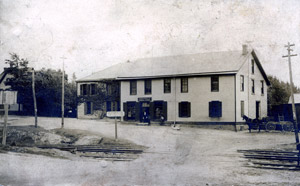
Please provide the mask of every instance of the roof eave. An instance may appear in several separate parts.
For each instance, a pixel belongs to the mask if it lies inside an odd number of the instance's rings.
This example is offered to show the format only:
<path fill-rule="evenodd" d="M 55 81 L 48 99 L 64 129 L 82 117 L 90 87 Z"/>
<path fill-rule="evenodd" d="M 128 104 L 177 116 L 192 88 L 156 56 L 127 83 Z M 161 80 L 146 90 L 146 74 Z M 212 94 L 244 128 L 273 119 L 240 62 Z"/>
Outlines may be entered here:
<path fill-rule="evenodd" d="M 145 79 L 150 79 L 167 78 L 183 77 L 196 76 L 201 76 L 218 75 L 233 75 L 237 73 L 239 71 L 224 71 L 222 72 L 213 72 L 197 73 L 179 74 L 162 75 L 154 76 L 141 76 L 123 77 L 117 77 L 116 80 L 128 80 Z"/>
<path fill-rule="evenodd" d="M 95 82 L 108 81 L 116 80 L 116 78 L 102 78 L 98 79 L 84 79 L 74 81 L 77 83 L 91 82 Z"/>
<path fill-rule="evenodd" d="M 264 78 L 266 82 L 267 86 L 270 86 L 271 84 L 262 66 L 254 50 L 253 49 L 251 53 L 254 59 L 255 60 L 258 67 L 262 74 L 262 75 Z"/>

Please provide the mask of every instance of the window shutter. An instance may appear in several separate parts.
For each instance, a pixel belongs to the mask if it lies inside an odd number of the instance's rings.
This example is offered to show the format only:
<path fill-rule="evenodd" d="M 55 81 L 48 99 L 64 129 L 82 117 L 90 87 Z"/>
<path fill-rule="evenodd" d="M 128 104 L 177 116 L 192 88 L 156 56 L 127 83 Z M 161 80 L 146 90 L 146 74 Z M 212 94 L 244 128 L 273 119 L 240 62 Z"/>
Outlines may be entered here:
<path fill-rule="evenodd" d="M 149 112 L 150 118 L 150 120 L 153 120 L 154 118 L 154 102 L 150 102 Z"/>
<path fill-rule="evenodd" d="M 187 112 L 187 117 L 191 117 L 191 103 L 189 102 L 187 102 L 187 108 L 188 114 Z"/>
<path fill-rule="evenodd" d="M 168 116 L 167 111 L 167 102 L 163 102 L 163 115 L 166 122 L 167 120 L 167 114 Z"/>
<path fill-rule="evenodd" d="M 213 117 L 213 103 L 211 102 L 209 102 L 209 117 Z"/>
<path fill-rule="evenodd" d="M 218 112 L 217 115 L 218 117 L 222 117 L 222 102 L 216 102 L 218 103 L 217 106 L 218 106 L 217 109 L 218 107 L 217 112 Z"/>
<path fill-rule="evenodd" d="M 83 85 L 80 85 L 80 95 L 83 95 Z"/>
<path fill-rule="evenodd" d="M 128 115 L 127 110 L 127 104 L 125 101 L 123 104 L 123 110 L 125 114 L 124 113 L 124 118 L 123 118 L 126 122 L 127 120 L 127 113 Z"/>
<path fill-rule="evenodd" d="M 179 113 L 179 117 L 182 117 L 181 106 L 182 108 L 182 104 L 183 103 L 179 102 L 179 110 L 178 108 Z"/>
<path fill-rule="evenodd" d="M 118 100 L 117 105 L 117 111 L 120 111 L 120 102 Z"/>
<path fill-rule="evenodd" d="M 93 108 L 94 105 L 92 101 L 90 104 L 91 109 L 90 107 L 91 111 L 91 114 L 95 113 L 94 112 L 94 106 Z"/>
<path fill-rule="evenodd" d="M 136 121 L 140 121 L 140 109 L 139 102 L 134 102 L 135 104 L 135 111 L 136 111 L 135 115 L 135 119 Z"/>
<path fill-rule="evenodd" d="M 84 106 L 84 113 L 86 116 L 87 112 L 87 103 L 85 101 Z"/>
<path fill-rule="evenodd" d="M 106 103 L 107 109 L 106 107 L 106 111 L 111 111 L 111 103 L 112 102 L 108 101 Z"/>

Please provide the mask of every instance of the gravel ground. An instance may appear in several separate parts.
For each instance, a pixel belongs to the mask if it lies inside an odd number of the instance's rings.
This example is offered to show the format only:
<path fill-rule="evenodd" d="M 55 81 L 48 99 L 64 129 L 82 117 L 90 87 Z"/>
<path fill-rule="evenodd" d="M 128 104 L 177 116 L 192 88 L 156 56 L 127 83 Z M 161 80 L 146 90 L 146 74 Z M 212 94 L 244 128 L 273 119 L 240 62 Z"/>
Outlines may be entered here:
<path fill-rule="evenodd" d="M 239 149 L 261 149 L 282 148 L 286 146 L 291 146 L 295 140 L 293 133 L 282 133 L 278 132 L 266 133 L 249 133 L 245 131 L 236 132 L 230 131 L 182 127 L 179 131 L 171 129 L 169 126 L 139 126 L 124 124 L 118 124 L 118 134 L 119 138 L 131 141 L 139 145 L 149 147 L 138 159 L 127 162 L 116 162 L 85 158 L 73 158 L 69 160 L 37 155 L 17 153 L 0 153 L 0 184 L 5 185 L 82 185 L 90 186 L 91 185 L 300 185 L 300 172 L 292 171 L 261 169 L 246 167 L 248 160 L 244 159 L 242 155 L 236 151 Z M 114 138 L 114 121 L 108 122 L 96 120 L 87 120 L 69 119 L 68 117 L 65 121 L 65 128 L 72 129 L 88 130 L 101 136 Z M 60 128 L 60 118 L 39 118 L 39 126 L 48 129 Z M 31 117 L 9 117 L 10 125 L 32 125 L 35 119 Z"/>

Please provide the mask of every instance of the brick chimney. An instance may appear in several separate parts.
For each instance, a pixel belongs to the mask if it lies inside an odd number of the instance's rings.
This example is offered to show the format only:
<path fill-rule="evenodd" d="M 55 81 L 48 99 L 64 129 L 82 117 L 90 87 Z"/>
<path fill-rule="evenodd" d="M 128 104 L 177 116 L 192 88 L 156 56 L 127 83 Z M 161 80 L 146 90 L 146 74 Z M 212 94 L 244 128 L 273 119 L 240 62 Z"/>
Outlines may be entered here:
<path fill-rule="evenodd" d="M 245 44 L 243 44 L 242 47 L 243 51 L 242 49 L 242 55 L 246 55 L 248 52 L 248 46 Z"/>

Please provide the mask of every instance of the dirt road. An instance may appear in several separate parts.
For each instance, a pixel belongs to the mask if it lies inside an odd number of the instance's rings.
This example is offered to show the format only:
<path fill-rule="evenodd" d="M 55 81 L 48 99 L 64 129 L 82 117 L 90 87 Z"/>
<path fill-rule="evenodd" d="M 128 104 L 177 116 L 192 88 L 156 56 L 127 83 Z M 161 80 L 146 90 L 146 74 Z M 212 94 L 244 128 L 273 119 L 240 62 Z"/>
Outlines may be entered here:
<path fill-rule="evenodd" d="M 167 126 L 139 126 L 124 124 L 118 124 L 118 134 L 119 138 L 129 140 L 137 144 L 149 147 L 139 158 L 133 161 L 125 162 L 115 162 L 85 158 L 75 158 L 68 160 L 37 155 L 14 153 L 0 153 L 0 184 L 5 185 L 98 185 L 300 185 L 300 172 L 293 171 L 258 169 L 245 166 L 248 160 L 244 159 L 242 155 L 236 151 L 239 149 L 260 149 L 280 148 L 286 145 L 291 145 L 294 141 L 294 137 L 293 133 L 282 133 L 278 132 L 268 133 L 253 133 L 249 134 L 247 131 L 237 132 L 221 130 L 203 129 L 182 127 L 180 131 L 174 130 Z M 65 119 L 65 128 L 72 129 L 88 130 L 103 136 L 114 137 L 114 123 L 94 120 Z M 39 125 L 46 129 L 60 128 L 60 118 L 39 118 Z M 10 119 L 11 125 L 33 125 L 34 119 L 30 117 Z"/>

